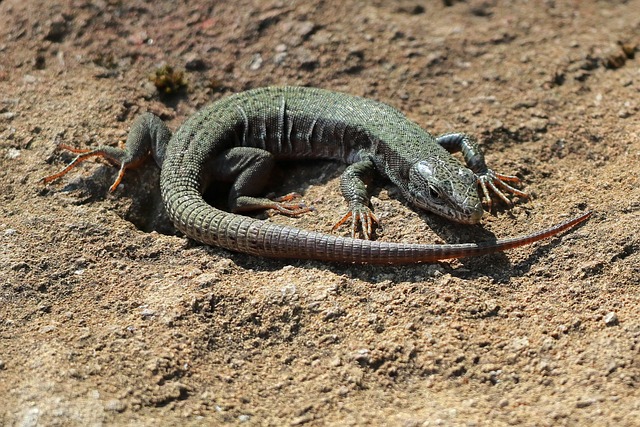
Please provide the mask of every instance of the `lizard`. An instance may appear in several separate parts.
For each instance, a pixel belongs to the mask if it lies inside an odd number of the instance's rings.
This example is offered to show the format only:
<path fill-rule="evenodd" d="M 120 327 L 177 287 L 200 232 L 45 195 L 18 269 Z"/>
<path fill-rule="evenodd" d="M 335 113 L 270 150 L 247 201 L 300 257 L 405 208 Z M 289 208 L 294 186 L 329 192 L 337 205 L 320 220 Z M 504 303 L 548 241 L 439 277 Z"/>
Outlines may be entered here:
<path fill-rule="evenodd" d="M 141 163 L 150 154 L 160 168 L 160 189 L 164 206 L 175 226 L 189 238 L 233 251 L 264 257 L 315 260 L 346 263 L 407 264 L 481 255 L 518 247 L 559 234 L 587 220 L 592 212 L 587 212 L 549 228 L 524 236 L 480 243 L 442 244 L 397 243 L 370 240 L 378 219 L 371 209 L 366 183 L 377 173 L 398 186 L 402 195 L 415 206 L 459 223 L 478 224 L 484 213 L 483 203 L 491 208 L 493 193 L 509 206 L 513 204 L 505 192 L 526 199 L 528 194 L 516 188 L 521 180 L 514 176 L 499 174 L 488 168 L 476 138 L 464 133 L 449 133 L 435 137 L 388 104 L 357 96 L 317 88 L 290 86 L 274 86 L 249 90 L 221 98 L 198 111 L 173 133 L 158 116 L 147 112 L 137 117 L 132 124 L 124 149 L 105 145 L 92 149 L 79 149 L 66 145 L 59 147 L 78 154 L 65 169 L 42 180 L 47 183 L 63 176 L 78 164 L 91 157 L 103 157 L 120 168 L 110 191 L 115 191 L 127 170 Z M 297 216 L 312 211 L 294 192 L 278 199 L 261 196 L 276 160 L 333 159 L 348 164 L 340 179 L 340 189 L 349 206 L 348 211 L 332 230 L 351 220 L 351 237 L 311 231 L 241 215 L 250 211 L 272 209 L 287 216 Z M 230 212 L 214 208 L 204 200 L 202 194 L 207 187 L 221 181 L 232 182 L 229 197 Z M 452 155 L 461 152 L 464 164 Z"/>

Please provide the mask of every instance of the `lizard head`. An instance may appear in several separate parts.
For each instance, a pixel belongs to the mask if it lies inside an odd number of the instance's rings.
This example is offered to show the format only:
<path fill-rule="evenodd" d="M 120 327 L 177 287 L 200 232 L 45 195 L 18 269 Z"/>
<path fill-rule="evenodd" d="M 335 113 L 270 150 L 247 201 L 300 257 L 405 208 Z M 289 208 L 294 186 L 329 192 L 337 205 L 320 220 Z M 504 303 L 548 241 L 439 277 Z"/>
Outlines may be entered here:
<path fill-rule="evenodd" d="M 472 224 L 478 223 L 483 213 L 482 203 L 478 195 L 476 176 L 471 170 L 456 162 L 449 162 L 436 158 L 418 161 L 411 166 L 409 174 L 408 196 L 412 203 L 422 209 L 433 212 L 444 217 L 461 223 Z"/>

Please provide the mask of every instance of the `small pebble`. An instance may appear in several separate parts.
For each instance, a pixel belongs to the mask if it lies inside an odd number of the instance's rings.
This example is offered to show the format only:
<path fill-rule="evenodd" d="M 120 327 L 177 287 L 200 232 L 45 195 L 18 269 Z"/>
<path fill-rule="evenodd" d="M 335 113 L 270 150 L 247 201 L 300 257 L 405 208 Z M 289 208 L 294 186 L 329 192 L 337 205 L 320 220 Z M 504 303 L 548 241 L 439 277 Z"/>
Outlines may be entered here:
<path fill-rule="evenodd" d="M 309 36 L 316 30 L 317 26 L 312 22 L 308 21 L 304 21 L 299 24 L 297 29 L 297 33 L 301 36 L 305 38 Z"/>
<path fill-rule="evenodd" d="M 66 21 L 62 15 L 58 15 L 53 19 L 46 22 L 45 25 L 46 29 L 44 37 L 47 40 L 55 42 L 60 42 L 68 32 L 68 26 Z"/>
<path fill-rule="evenodd" d="M 362 364 L 369 364 L 370 360 L 370 351 L 367 349 L 361 349 L 357 351 L 356 351 L 354 355 L 354 360 L 359 363 Z"/>
<path fill-rule="evenodd" d="M 285 60 L 287 56 L 287 52 L 279 52 L 274 55 L 273 62 L 278 65 L 281 65 Z"/>
<path fill-rule="evenodd" d="M 597 402 L 593 399 L 589 398 L 590 399 L 580 400 L 577 402 L 576 403 L 576 408 L 585 408 L 590 406 Z"/>
<path fill-rule="evenodd" d="M 206 69 L 207 67 L 206 63 L 203 58 L 194 53 L 190 53 L 185 56 L 185 69 L 194 71 L 193 70 L 197 71 Z"/>
<path fill-rule="evenodd" d="M 7 151 L 6 158 L 12 160 L 18 158 L 21 154 L 20 150 L 14 149 L 15 148 L 11 148 Z"/>
<path fill-rule="evenodd" d="M 250 70 L 255 71 L 261 68 L 263 61 L 262 57 L 259 53 L 255 53 L 252 57 L 249 67 Z"/>
<path fill-rule="evenodd" d="M 317 54 L 308 49 L 304 48 L 300 48 L 296 50 L 296 55 L 302 69 L 311 70 L 319 65 L 319 58 Z"/>
<path fill-rule="evenodd" d="M 149 318 L 155 315 L 155 311 L 149 308 L 146 308 L 141 311 L 141 316 L 144 318 Z"/>
<path fill-rule="evenodd" d="M 614 326 L 618 324 L 619 320 L 615 312 L 610 312 L 605 315 L 603 319 L 605 324 L 608 326 Z"/>
<path fill-rule="evenodd" d="M 125 404 L 121 401 L 117 399 L 112 399 L 108 401 L 107 401 L 104 406 L 107 411 L 120 413 L 124 411 L 126 407 L 125 408 Z"/>
<path fill-rule="evenodd" d="M 627 118 L 631 116 L 632 116 L 632 112 L 626 109 L 620 109 L 617 114 L 619 118 Z"/>

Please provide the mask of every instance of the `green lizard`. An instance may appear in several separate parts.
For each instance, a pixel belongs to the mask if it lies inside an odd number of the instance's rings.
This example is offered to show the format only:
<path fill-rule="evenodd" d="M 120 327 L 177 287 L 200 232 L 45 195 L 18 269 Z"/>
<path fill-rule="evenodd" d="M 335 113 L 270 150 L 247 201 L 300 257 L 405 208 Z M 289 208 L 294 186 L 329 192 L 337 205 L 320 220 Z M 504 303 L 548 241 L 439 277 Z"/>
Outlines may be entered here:
<path fill-rule="evenodd" d="M 135 120 L 128 137 L 125 150 L 104 145 L 88 151 L 62 146 L 78 155 L 65 169 L 43 180 L 49 182 L 62 176 L 82 161 L 94 156 L 104 157 L 120 167 L 118 177 L 109 190 L 114 191 L 128 168 L 138 164 L 151 152 L 161 169 L 160 186 L 165 207 L 175 226 L 189 237 L 204 243 L 259 256 L 364 263 L 394 264 L 426 262 L 491 253 L 517 247 L 561 233 L 584 221 L 590 216 L 589 212 L 545 230 L 522 237 L 483 243 L 432 245 L 370 241 L 372 231 L 378 220 L 370 208 L 365 182 L 373 174 L 383 175 L 399 188 L 406 199 L 416 206 L 460 223 L 474 224 L 479 222 L 483 214 L 483 201 L 491 207 L 491 191 L 510 206 L 510 201 L 504 192 L 525 198 L 529 196 L 511 185 L 520 182 L 517 177 L 498 174 L 488 168 L 476 141 L 464 133 L 451 133 L 435 138 L 389 105 L 359 97 L 315 88 L 295 87 L 266 87 L 236 94 L 212 103 L 191 117 L 173 134 L 157 116 L 146 112 Z M 349 205 L 348 212 L 333 229 L 351 220 L 351 238 L 309 231 L 251 218 L 237 213 L 263 209 L 274 209 L 283 214 L 294 216 L 309 212 L 310 208 L 294 199 L 297 195 L 291 194 L 279 199 L 260 197 L 276 160 L 315 159 L 335 159 L 349 164 L 341 178 L 341 191 Z M 205 187 L 218 181 L 233 181 L 229 197 L 230 213 L 212 207 L 201 198 Z M 452 152 L 461 152 L 467 167 L 452 156 Z M 365 239 L 355 239 L 358 229 Z"/>

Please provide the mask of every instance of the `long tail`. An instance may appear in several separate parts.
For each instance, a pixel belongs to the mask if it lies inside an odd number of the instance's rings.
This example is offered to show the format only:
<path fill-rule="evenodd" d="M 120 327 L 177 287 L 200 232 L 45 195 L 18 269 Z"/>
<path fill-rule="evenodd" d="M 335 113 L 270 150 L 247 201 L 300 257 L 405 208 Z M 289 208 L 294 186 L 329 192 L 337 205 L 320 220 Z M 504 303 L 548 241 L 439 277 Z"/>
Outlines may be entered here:
<path fill-rule="evenodd" d="M 431 262 L 445 259 L 469 257 L 497 252 L 522 246 L 556 235 L 572 228 L 588 219 L 591 211 L 547 229 L 529 235 L 492 242 L 457 244 L 433 245 L 383 242 L 349 238 L 304 230 L 272 223 L 226 212 L 213 208 L 204 201 L 193 185 L 180 186 L 164 185 L 163 196 L 169 214 L 177 228 L 190 237 L 201 242 L 239 252 L 272 258 L 308 259 L 346 263 L 393 264 L 405 264 Z"/>

